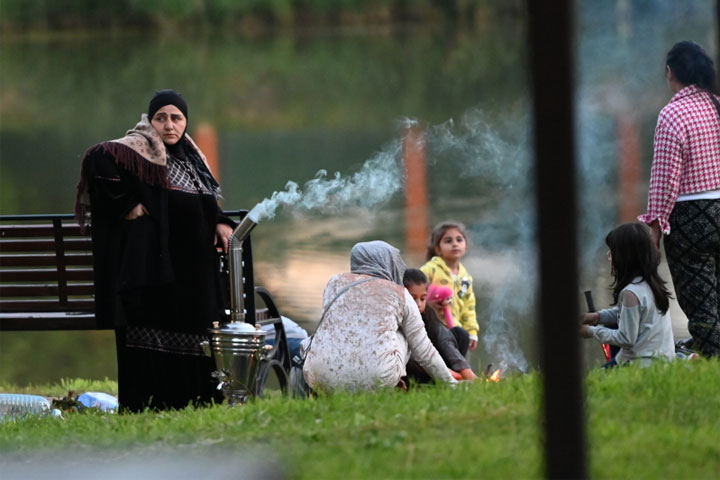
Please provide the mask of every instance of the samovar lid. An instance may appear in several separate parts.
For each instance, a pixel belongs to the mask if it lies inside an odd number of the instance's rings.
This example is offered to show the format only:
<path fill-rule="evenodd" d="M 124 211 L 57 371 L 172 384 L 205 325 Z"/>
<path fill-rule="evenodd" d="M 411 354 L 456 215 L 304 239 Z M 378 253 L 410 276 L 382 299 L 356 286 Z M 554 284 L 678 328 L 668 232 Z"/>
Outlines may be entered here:
<path fill-rule="evenodd" d="M 266 332 L 261 327 L 250 324 L 246 322 L 230 322 L 219 325 L 214 324 L 211 330 L 216 333 L 239 334 L 248 334 L 265 336 Z"/>

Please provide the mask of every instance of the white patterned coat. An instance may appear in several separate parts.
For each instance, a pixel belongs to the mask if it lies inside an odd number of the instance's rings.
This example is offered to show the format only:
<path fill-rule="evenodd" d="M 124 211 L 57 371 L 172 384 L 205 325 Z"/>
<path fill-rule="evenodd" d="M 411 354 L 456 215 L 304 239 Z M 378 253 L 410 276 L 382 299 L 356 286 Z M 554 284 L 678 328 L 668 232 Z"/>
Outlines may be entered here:
<path fill-rule="evenodd" d="M 330 307 L 315 334 L 305 360 L 303 372 L 308 385 L 315 390 L 327 391 L 340 390 L 369 390 L 384 387 L 394 387 L 406 373 L 406 364 L 411 355 L 434 379 L 450 383 L 455 383 L 442 359 L 428 338 L 417 306 L 405 288 L 390 281 L 378 278 L 353 286 L 340 296 Z M 332 277 L 326 287 L 323 300 L 324 310 L 344 286 L 369 276 L 364 274 L 344 273 Z M 305 349 L 310 342 L 308 338 L 303 344 Z"/>

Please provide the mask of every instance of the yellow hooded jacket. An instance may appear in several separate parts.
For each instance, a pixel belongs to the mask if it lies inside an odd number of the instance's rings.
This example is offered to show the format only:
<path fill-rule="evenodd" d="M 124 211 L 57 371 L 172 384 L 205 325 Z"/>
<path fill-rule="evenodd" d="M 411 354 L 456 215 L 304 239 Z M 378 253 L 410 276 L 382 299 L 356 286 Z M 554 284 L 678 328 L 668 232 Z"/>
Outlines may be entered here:
<path fill-rule="evenodd" d="M 445 286 L 451 286 L 454 293 L 451 310 L 454 320 L 465 329 L 473 340 L 477 340 L 477 337 L 479 328 L 476 317 L 475 306 L 476 302 L 473 290 L 473 280 L 471 275 L 467 271 L 460 263 L 457 278 L 453 280 L 453 275 L 444 260 L 438 256 L 434 256 L 426 263 L 421 268 L 428 278 L 430 283 Z"/>

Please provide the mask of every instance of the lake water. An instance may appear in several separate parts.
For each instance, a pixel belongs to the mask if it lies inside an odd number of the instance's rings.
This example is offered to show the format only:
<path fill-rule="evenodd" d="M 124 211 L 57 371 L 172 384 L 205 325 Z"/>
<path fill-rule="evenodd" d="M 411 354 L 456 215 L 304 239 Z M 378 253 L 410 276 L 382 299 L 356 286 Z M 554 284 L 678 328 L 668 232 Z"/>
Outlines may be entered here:
<path fill-rule="evenodd" d="M 429 225 L 451 217 L 467 224 L 473 246 L 463 262 L 474 277 L 482 342 L 471 358 L 479 370 L 491 363 L 517 372 L 535 368 L 535 277 L 533 177 L 528 147 L 529 107 L 523 18 L 501 14 L 488 17 L 471 31 L 451 31 L 441 28 L 361 28 L 283 33 L 249 38 L 228 33 L 190 38 L 178 32 L 157 36 L 118 34 L 4 39 L 0 49 L 0 213 L 71 213 L 82 153 L 91 144 L 121 136 L 138 120 L 154 90 L 173 87 L 188 98 L 190 133 L 209 125 L 217 134 L 224 208 L 250 208 L 293 180 L 304 190 L 330 185 L 336 171 L 353 193 L 349 199 L 336 194 L 323 208 L 280 207 L 275 218 L 261 222 L 253 233 L 256 282 L 272 291 L 281 312 L 312 330 L 320 314 L 323 287 L 332 274 L 349 270 L 349 249 L 358 241 L 382 239 L 400 248 L 410 266 L 419 266 L 424 260 L 406 233 L 401 141 L 409 118 L 425 131 Z M 680 7 L 663 2 L 639 12 L 597 6 L 580 8 L 578 31 L 578 125 L 581 207 L 581 284 L 595 290 L 597 305 L 607 304 L 606 286 L 609 282 L 602 243 L 606 232 L 625 216 L 643 208 L 656 114 L 672 95 L 663 78 L 663 55 L 675 41 L 691 37 L 716 52 L 712 2 L 697 0 Z M 54 381 L 64 377 L 115 377 L 114 343 L 111 332 L 4 332 L 0 337 L 0 380 L 20 383 Z M 635 158 L 641 173 L 630 182 L 619 182 L 620 158 Z M 635 153 L 623 153 L 621 140 L 635 141 Z M 599 349 L 588 348 L 587 362 L 598 362 Z M 312 187 L 304 185 L 322 170 L 329 172 Z M 378 187 L 377 177 L 393 180 Z M 617 202 L 621 187 L 626 201 Z"/>

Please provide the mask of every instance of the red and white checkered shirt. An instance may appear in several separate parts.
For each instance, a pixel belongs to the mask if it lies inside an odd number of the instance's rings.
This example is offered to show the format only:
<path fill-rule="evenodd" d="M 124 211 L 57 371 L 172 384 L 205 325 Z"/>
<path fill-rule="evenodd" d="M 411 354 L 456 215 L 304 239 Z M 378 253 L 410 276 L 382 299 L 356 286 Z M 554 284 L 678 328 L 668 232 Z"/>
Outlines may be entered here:
<path fill-rule="evenodd" d="M 707 92 L 693 85 L 681 89 L 661 111 L 659 115 L 654 138 L 654 155 L 651 170 L 647 213 L 638 217 L 640 221 L 650 224 L 657 218 L 661 230 L 666 233 L 670 232 L 669 216 L 679 195 L 720 190 L 720 118 L 717 110 Z"/>

